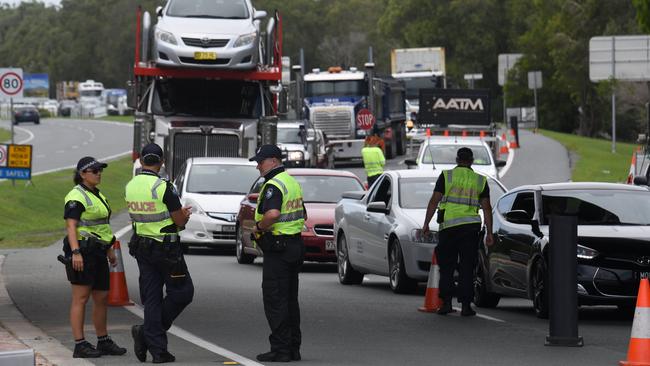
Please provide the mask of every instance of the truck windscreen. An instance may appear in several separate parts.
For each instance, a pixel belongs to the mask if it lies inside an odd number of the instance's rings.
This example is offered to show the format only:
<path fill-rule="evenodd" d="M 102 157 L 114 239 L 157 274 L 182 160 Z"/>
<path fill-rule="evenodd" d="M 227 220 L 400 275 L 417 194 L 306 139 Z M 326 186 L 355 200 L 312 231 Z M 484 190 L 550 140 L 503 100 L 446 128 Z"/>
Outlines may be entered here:
<path fill-rule="evenodd" d="M 419 89 L 426 89 L 435 88 L 436 86 L 432 78 L 430 77 L 425 78 L 412 78 L 404 79 L 406 88 L 406 98 L 410 100 L 419 100 Z"/>
<path fill-rule="evenodd" d="M 261 114 L 259 85 L 255 83 L 236 81 L 190 79 L 171 79 L 157 81 L 152 105 L 153 114 L 205 117 L 228 118 L 258 118 Z"/>
<path fill-rule="evenodd" d="M 342 97 L 346 96 L 350 97 L 355 96 L 364 96 L 368 95 L 367 83 L 363 80 L 344 80 L 340 81 L 315 81 L 307 82 L 305 88 L 305 96 L 308 97 Z"/>

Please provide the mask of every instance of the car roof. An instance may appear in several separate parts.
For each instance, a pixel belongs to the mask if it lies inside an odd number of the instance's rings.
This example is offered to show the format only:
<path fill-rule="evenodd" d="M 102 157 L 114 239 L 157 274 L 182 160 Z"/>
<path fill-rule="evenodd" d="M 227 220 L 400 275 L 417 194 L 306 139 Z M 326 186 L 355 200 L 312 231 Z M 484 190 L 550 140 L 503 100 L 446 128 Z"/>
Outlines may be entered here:
<path fill-rule="evenodd" d="M 247 159 L 243 158 L 214 157 L 195 157 L 187 159 L 193 164 L 196 165 L 244 165 L 255 166 L 258 164 L 255 162 L 251 162 Z"/>
<path fill-rule="evenodd" d="M 324 169 L 302 168 L 293 168 L 291 169 L 286 169 L 287 173 L 293 176 L 328 176 L 347 177 L 351 177 L 355 178 L 359 180 L 359 179 L 355 174 L 348 171 L 338 170 Z"/>
<path fill-rule="evenodd" d="M 622 190 L 634 192 L 646 192 L 650 191 L 650 188 L 645 186 L 638 186 L 626 184 L 616 183 L 592 182 L 563 182 L 559 183 L 551 183 L 532 185 L 525 185 L 514 188 L 509 192 L 515 192 L 527 190 L 553 191 L 570 190 Z"/>
<path fill-rule="evenodd" d="M 483 139 L 474 137 L 458 137 L 460 136 L 444 137 L 434 136 L 426 139 L 424 143 L 426 145 L 446 145 L 469 146 L 487 146 L 487 143 Z"/>
<path fill-rule="evenodd" d="M 402 178 L 430 178 L 437 179 L 439 176 L 439 174 L 433 174 L 433 172 L 429 170 L 415 169 L 405 169 L 401 170 L 397 170 L 387 171 L 386 173 L 391 175 L 396 176 L 401 179 Z M 497 182 L 505 192 L 507 189 L 503 183 L 497 179 L 487 175 L 483 175 L 490 180 Z M 443 173 L 440 171 L 435 171 L 438 172 Z"/>

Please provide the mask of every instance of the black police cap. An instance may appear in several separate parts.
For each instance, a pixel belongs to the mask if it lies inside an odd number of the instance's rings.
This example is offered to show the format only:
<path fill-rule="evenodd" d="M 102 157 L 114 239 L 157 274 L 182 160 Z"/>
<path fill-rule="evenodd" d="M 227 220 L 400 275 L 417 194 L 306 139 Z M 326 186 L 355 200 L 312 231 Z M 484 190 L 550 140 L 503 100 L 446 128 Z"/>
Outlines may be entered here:
<path fill-rule="evenodd" d="M 457 154 L 457 159 L 461 161 L 472 161 L 473 159 L 473 152 L 470 148 L 464 147 L 462 147 L 458 149 Z"/>
<path fill-rule="evenodd" d="M 76 170 L 79 172 L 82 172 L 88 169 L 102 169 L 107 167 L 108 165 L 104 163 L 97 161 L 94 157 L 86 156 L 87 157 L 83 157 L 78 161 Z"/>
<path fill-rule="evenodd" d="M 249 159 L 249 161 L 253 161 L 260 162 L 266 159 L 271 158 L 276 158 L 282 161 L 282 151 L 276 145 L 266 144 L 268 145 L 263 145 L 257 149 L 255 156 Z"/>
<path fill-rule="evenodd" d="M 163 158 L 163 151 L 161 147 L 154 143 L 149 143 L 142 149 L 141 154 L 141 159 L 149 161 L 161 162 Z"/>

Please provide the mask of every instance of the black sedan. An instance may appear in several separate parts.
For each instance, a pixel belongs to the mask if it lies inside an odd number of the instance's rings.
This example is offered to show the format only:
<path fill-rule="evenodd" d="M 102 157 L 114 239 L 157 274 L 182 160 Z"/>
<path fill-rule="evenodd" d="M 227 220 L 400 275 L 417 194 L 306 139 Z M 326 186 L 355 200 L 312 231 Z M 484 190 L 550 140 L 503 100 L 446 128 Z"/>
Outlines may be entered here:
<path fill-rule="evenodd" d="M 40 124 L 40 117 L 39 112 L 37 108 L 31 105 L 20 105 L 14 107 L 13 125 L 23 122 L 33 122 L 36 124 Z"/>
<path fill-rule="evenodd" d="M 475 304 L 481 307 L 496 307 L 502 295 L 532 299 L 536 315 L 542 319 L 548 316 L 548 302 L 547 273 L 549 233 L 549 216 L 554 214 L 578 216 L 577 260 L 578 264 L 578 300 L 580 305 L 616 305 L 624 311 L 634 308 L 641 272 L 650 272 L 650 189 L 646 187 L 605 183 L 557 183 L 519 187 L 502 196 L 494 209 L 494 221 L 493 228 L 495 243 L 491 248 L 481 244 L 475 284 Z"/>

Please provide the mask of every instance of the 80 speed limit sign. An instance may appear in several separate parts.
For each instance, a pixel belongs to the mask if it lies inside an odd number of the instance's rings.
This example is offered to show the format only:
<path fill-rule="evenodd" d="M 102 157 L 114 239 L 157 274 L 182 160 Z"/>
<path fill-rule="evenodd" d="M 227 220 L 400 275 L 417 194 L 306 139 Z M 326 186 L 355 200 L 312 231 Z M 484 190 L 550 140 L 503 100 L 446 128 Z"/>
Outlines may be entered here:
<path fill-rule="evenodd" d="M 0 68 L 0 98 L 4 99 L 9 98 L 22 98 L 23 96 L 24 83 L 23 80 L 23 73 L 22 69 L 14 69 Z"/>

